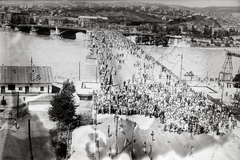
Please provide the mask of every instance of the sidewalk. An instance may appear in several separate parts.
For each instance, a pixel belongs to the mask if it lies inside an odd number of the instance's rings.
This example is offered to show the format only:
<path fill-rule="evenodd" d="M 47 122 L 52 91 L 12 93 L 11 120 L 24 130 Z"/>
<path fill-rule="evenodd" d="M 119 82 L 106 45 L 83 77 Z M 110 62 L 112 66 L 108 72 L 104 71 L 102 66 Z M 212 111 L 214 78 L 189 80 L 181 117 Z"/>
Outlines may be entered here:
<path fill-rule="evenodd" d="M 0 128 L 1 126 L 0 131 L 0 159 L 2 159 L 2 156 L 7 135 L 9 127 L 8 122 L 8 118 L 9 114 L 8 114 L 11 109 L 12 105 L 13 105 L 12 100 L 12 96 L 10 95 L 5 95 L 4 97 L 5 101 L 6 99 L 7 105 L 3 106 L 4 105 L 0 105 L 0 109 L 4 111 L 2 112 L 0 112 Z M 1 95 L 1 99 L 2 101 L 2 97 Z"/>

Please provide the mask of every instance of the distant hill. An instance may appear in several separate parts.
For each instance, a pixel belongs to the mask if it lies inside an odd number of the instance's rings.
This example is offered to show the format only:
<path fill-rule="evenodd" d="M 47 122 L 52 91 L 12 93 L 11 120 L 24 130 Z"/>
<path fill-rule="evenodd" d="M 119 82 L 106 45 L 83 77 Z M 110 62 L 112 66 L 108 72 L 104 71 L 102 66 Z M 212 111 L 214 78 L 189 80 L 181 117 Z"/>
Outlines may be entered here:
<path fill-rule="evenodd" d="M 193 8 L 180 5 L 168 5 L 172 8 L 185 10 L 192 10 Z"/>

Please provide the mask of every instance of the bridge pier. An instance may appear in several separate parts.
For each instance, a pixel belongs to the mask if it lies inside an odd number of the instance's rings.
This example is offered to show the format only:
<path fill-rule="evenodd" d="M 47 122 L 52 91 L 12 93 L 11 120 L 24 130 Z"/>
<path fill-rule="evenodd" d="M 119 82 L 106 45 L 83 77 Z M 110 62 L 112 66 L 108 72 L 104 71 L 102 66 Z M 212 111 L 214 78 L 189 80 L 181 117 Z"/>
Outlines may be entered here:
<path fill-rule="evenodd" d="M 48 28 L 38 28 L 36 31 L 37 34 L 44 35 L 48 35 L 48 37 L 51 33 L 50 34 L 50 29 Z"/>
<path fill-rule="evenodd" d="M 72 39 L 76 39 L 76 34 L 74 33 L 65 33 L 61 34 L 62 39 L 63 38 Z"/>
<path fill-rule="evenodd" d="M 56 35 L 60 35 L 60 29 L 59 31 L 58 26 L 55 26 L 55 33 Z"/>
<path fill-rule="evenodd" d="M 31 28 L 29 27 L 18 27 L 19 29 L 19 31 L 26 32 L 26 33 L 30 33 Z"/>

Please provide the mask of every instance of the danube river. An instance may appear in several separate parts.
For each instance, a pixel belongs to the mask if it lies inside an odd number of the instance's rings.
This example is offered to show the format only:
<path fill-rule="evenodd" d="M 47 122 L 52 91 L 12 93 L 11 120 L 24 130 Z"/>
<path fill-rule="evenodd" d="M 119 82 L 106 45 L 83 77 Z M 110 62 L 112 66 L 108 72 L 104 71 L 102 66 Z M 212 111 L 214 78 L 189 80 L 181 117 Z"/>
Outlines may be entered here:
<path fill-rule="evenodd" d="M 86 72 L 85 59 L 86 56 L 89 51 L 88 44 L 88 38 L 86 34 L 80 33 L 76 33 L 76 40 L 65 39 L 55 36 L 46 36 L 26 33 L 14 31 L 7 31 L 0 28 L 0 64 L 8 66 L 31 66 L 31 56 L 33 61 L 33 65 L 38 66 L 52 66 L 53 76 L 56 77 L 63 77 L 68 78 L 72 80 L 79 80 L 79 69 L 81 69 L 80 78 L 85 79 L 92 78 L 87 74 L 90 72 Z"/>
<path fill-rule="evenodd" d="M 46 36 L 13 31 L 7 31 L 0 29 L 0 64 L 15 66 L 26 66 L 31 65 L 31 58 L 32 56 L 34 66 L 51 66 L 54 77 L 64 77 L 73 80 L 90 80 L 95 81 L 96 66 L 85 66 L 85 58 L 91 48 L 88 48 L 88 38 L 86 34 L 80 33 L 76 33 L 76 40 L 65 39 L 54 36 Z M 179 55 L 183 54 L 182 67 L 183 68 L 182 72 L 183 80 L 186 72 L 192 71 L 196 77 L 203 79 L 207 76 L 213 78 L 217 78 L 219 73 L 222 69 L 223 64 L 226 57 L 226 49 L 239 54 L 239 48 L 229 48 L 225 49 L 219 48 L 192 48 L 182 44 L 185 42 L 180 42 L 176 45 L 165 48 L 153 46 L 141 46 L 146 52 L 152 55 L 178 76 L 180 76 L 181 56 Z M 237 73 L 240 62 L 240 58 L 233 57 L 233 76 Z M 79 69 L 81 70 L 80 75 L 79 74 Z"/>

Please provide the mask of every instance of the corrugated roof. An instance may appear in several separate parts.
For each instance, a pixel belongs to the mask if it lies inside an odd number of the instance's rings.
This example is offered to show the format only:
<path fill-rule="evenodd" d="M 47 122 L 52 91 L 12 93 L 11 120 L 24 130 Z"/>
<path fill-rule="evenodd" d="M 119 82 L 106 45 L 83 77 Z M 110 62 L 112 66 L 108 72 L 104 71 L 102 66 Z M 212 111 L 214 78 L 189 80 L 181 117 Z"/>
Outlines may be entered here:
<path fill-rule="evenodd" d="M 21 83 L 52 83 L 53 81 L 52 71 L 51 67 L 47 66 L 32 66 L 34 67 L 28 66 L 0 66 L 0 83 L 9 83 L 7 84 L 14 83 L 16 84 Z M 32 73 L 31 71 L 32 68 Z M 32 79 L 31 77 L 32 74 Z"/>

